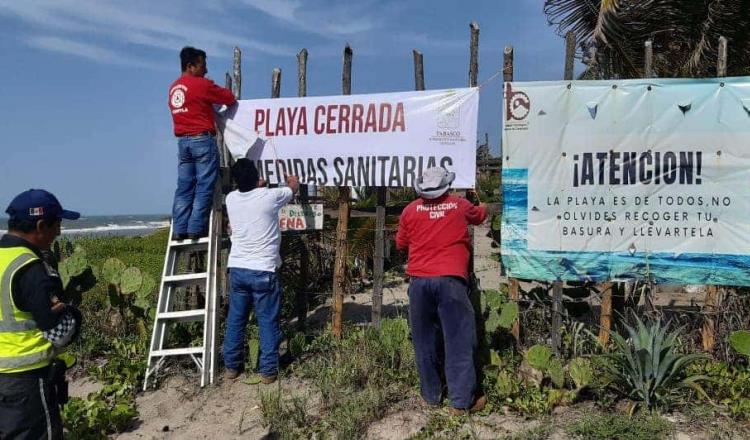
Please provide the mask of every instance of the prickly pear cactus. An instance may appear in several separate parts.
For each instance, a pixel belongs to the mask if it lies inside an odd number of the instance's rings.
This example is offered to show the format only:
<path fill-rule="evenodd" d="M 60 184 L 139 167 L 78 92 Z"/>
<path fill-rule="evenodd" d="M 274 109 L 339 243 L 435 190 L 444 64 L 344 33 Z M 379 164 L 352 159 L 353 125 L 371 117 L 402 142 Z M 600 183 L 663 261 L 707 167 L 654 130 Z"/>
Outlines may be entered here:
<path fill-rule="evenodd" d="M 120 287 L 122 292 L 126 294 L 131 294 L 137 292 L 141 287 L 143 281 L 143 277 L 141 271 L 136 267 L 129 267 L 122 272 L 120 283 Z"/>
<path fill-rule="evenodd" d="M 117 258 L 110 258 L 105 261 L 101 269 L 101 275 L 108 283 L 116 285 L 120 284 L 121 277 L 126 268 L 125 264 Z"/>
<path fill-rule="evenodd" d="M 518 316 L 519 312 L 518 303 L 511 301 L 502 306 L 502 310 L 499 317 L 499 326 L 505 329 L 510 329 Z"/>
<path fill-rule="evenodd" d="M 63 288 L 67 288 L 69 283 L 72 278 L 79 276 L 85 272 L 90 267 L 85 252 L 82 247 L 77 247 L 74 253 L 60 262 L 58 265 L 58 270 L 63 284 Z"/>
<path fill-rule="evenodd" d="M 495 350 L 490 350 L 490 365 L 498 367 L 502 367 L 502 360 L 499 353 Z"/>
<path fill-rule="evenodd" d="M 75 251 L 72 255 L 65 259 L 60 263 L 60 266 L 65 266 L 68 274 L 71 278 L 81 275 L 88 267 L 88 261 L 86 257 L 85 252 L 81 252 Z"/>
<path fill-rule="evenodd" d="M 484 290 L 480 296 L 480 300 L 482 308 L 482 311 L 487 312 L 497 311 L 502 305 L 505 299 L 503 294 L 497 290 Z"/>
<path fill-rule="evenodd" d="M 739 353 L 750 359 L 750 332 L 743 330 L 733 332 L 730 336 L 729 341 L 732 348 Z"/>
<path fill-rule="evenodd" d="M 142 275 L 142 282 L 141 286 L 138 291 L 139 296 L 144 295 L 150 296 L 156 292 L 157 288 L 157 281 L 149 274 L 144 272 Z"/>
<path fill-rule="evenodd" d="M 485 330 L 487 334 L 491 334 L 498 330 L 501 324 L 501 318 L 499 313 L 495 310 L 490 312 L 488 317 L 485 321 Z"/>
<path fill-rule="evenodd" d="M 576 358 L 571 361 L 568 368 L 569 370 L 569 374 L 575 385 L 578 390 L 582 389 L 590 385 L 593 379 L 593 370 L 590 360 L 583 358 Z"/>
<path fill-rule="evenodd" d="M 536 344 L 528 349 L 526 353 L 525 357 L 529 365 L 533 368 L 542 372 L 547 371 L 552 354 L 550 349 L 543 345 Z"/>
<path fill-rule="evenodd" d="M 248 341 L 248 356 L 247 360 L 249 369 L 250 371 L 255 370 L 258 364 L 260 347 L 258 339 L 252 339 Z"/>
<path fill-rule="evenodd" d="M 506 371 L 503 370 L 498 373 L 495 384 L 495 389 L 501 398 L 507 398 L 512 396 L 517 393 L 518 389 L 518 385 L 516 381 L 512 375 Z"/>
<path fill-rule="evenodd" d="M 564 369 L 562 364 L 560 360 L 556 358 L 552 358 L 548 364 L 547 373 L 551 380 L 555 388 L 562 389 L 565 384 L 565 378 Z"/>

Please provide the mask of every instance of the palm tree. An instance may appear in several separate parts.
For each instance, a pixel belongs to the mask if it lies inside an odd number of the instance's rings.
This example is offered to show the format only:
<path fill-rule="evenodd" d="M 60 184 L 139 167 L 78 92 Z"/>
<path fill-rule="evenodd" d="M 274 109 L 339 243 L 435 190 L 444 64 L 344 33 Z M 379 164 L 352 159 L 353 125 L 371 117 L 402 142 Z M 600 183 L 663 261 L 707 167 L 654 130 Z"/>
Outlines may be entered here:
<path fill-rule="evenodd" d="M 585 78 L 610 77 L 631 78 L 643 76 L 644 54 L 644 42 L 649 39 L 653 41 L 654 57 L 653 68 L 656 75 L 662 77 L 710 77 L 716 75 L 717 48 L 720 35 L 728 38 L 728 75 L 740 75 L 750 73 L 750 0 L 545 0 L 544 9 L 549 24 L 556 27 L 558 34 L 563 35 L 570 31 L 574 33 L 579 51 L 579 55 L 590 68 L 583 74 Z M 595 58 L 589 56 L 591 46 L 596 48 Z"/>

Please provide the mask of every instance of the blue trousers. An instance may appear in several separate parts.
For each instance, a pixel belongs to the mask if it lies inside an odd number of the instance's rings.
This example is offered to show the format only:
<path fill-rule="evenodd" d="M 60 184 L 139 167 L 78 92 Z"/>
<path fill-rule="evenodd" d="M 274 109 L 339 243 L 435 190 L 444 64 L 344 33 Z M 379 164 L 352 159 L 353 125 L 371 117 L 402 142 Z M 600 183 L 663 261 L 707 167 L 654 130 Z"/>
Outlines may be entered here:
<path fill-rule="evenodd" d="M 173 234 L 193 234 L 202 235 L 207 233 L 207 225 L 212 204 L 214 189 L 218 176 L 219 163 L 218 152 L 214 137 L 210 135 L 180 137 L 178 141 L 178 178 L 173 207 Z"/>
<path fill-rule="evenodd" d="M 428 404 L 436 405 L 440 403 L 443 386 L 441 375 L 443 367 L 452 407 L 468 410 L 473 404 L 476 390 L 476 374 L 474 362 L 474 355 L 477 343 L 474 311 L 468 295 L 468 286 L 465 281 L 452 277 L 412 277 L 408 291 L 409 299 L 409 315 L 417 366 L 420 378 L 421 395 Z"/>
<path fill-rule="evenodd" d="M 229 307 L 223 349 L 224 362 L 227 369 L 241 370 L 244 363 L 244 348 L 246 340 L 246 329 L 250 308 L 254 306 L 259 329 L 260 337 L 259 373 L 264 376 L 277 376 L 279 364 L 279 347 L 282 337 L 279 320 L 281 308 L 281 285 L 276 272 L 259 271 L 239 268 L 230 268 L 230 288 Z"/>

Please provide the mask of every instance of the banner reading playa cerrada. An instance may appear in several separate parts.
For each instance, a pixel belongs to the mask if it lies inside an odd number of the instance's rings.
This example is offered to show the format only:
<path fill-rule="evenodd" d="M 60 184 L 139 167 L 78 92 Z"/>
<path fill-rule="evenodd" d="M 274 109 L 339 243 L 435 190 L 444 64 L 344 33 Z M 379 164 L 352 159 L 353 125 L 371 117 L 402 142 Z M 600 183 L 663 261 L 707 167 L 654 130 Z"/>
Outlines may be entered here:
<path fill-rule="evenodd" d="M 434 166 L 442 166 L 456 174 L 453 186 L 457 188 L 473 188 L 475 183 L 477 115 L 479 94 L 476 88 L 320 97 L 241 100 L 224 121 L 224 139 L 234 158 L 246 157 L 256 161 L 260 173 L 269 183 L 276 183 L 285 175 L 297 175 L 302 183 L 314 183 L 321 186 L 374 186 L 411 187 L 423 169 Z"/>
<path fill-rule="evenodd" d="M 504 210 L 502 240 L 503 263 L 509 277 L 543 280 L 629 280 L 650 278 L 659 283 L 688 284 L 750 285 L 750 78 L 647 80 L 506 83 L 504 91 L 503 166 Z"/>

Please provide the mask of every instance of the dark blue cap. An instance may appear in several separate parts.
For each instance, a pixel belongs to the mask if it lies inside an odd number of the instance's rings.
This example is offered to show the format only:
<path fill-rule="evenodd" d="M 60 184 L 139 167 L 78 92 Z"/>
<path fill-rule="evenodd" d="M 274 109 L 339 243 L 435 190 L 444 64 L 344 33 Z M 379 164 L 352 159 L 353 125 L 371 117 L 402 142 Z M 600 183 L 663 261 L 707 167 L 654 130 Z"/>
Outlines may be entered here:
<path fill-rule="evenodd" d="M 63 209 L 56 197 L 51 193 L 45 190 L 39 189 L 31 189 L 21 193 L 14 198 L 6 209 L 6 213 L 13 219 L 24 220 L 32 220 L 56 218 L 60 218 L 70 220 L 75 220 L 80 217 L 80 213 Z"/>

